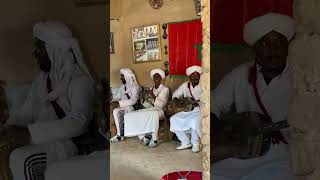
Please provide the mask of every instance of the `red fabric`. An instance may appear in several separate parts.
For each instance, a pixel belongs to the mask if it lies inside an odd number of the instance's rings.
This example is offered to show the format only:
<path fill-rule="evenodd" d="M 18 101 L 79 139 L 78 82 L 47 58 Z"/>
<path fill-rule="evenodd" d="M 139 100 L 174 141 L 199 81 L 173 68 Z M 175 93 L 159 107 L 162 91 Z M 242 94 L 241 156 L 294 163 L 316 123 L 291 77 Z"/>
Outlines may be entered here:
<path fill-rule="evenodd" d="M 249 71 L 249 75 L 248 79 L 249 83 L 253 86 L 254 91 L 257 102 L 264 114 L 267 118 L 268 123 L 272 123 L 272 121 L 271 117 L 267 111 L 261 100 L 260 96 L 257 89 L 256 82 L 257 78 L 256 65 L 256 61 L 252 67 L 251 67 Z M 280 131 L 273 131 L 272 134 L 272 143 L 275 144 L 279 144 L 280 142 L 281 141 L 286 144 L 288 144 L 284 137 Z"/>
<path fill-rule="evenodd" d="M 179 171 L 180 175 L 177 172 L 173 172 L 165 175 L 159 180 L 178 180 L 179 178 L 181 179 L 188 174 L 190 172 L 188 171 Z M 202 180 L 202 172 L 195 171 L 191 171 L 191 172 L 186 178 L 186 180 Z M 183 176 L 183 177 L 179 177 L 181 176 L 179 175 Z"/>
<path fill-rule="evenodd" d="M 211 29 L 212 33 L 211 38 L 211 42 L 215 43 L 232 44 L 243 44 L 243 28 L 246 22 L 251 19 L 269 12 L 274 12 L 288 15 L 292 17 L 293 11 L 293 0 L 231 0 L 217 0 L 213 2 L 211 8 Z"/>
<path fill-rule="evenodd" d="M 56 101 L 55 99 L 55 101 L 51 101 L 51 104 L 53 108 L 54 109 L 56 114 L 59 119 L 61 119 L 65 117 L 66 116 L 64 111 Z M 47 87 L 48 95 L 52 90 L 52 86 L 50 77 L 48 75 L 47 82 Z"/>
<path fill-rule="evenodd" d="M 200 20 L 193 20 L 195 21 L 175 23 L 168 24 L 168 39 L 169 61 L 169 75 L 186 75 L 186 68 L 195 65 L 201 66 L 201 59 L 197 59 L 200 52 L 196 49 L 195 45 L 202 45 L 202 24 Z"/>

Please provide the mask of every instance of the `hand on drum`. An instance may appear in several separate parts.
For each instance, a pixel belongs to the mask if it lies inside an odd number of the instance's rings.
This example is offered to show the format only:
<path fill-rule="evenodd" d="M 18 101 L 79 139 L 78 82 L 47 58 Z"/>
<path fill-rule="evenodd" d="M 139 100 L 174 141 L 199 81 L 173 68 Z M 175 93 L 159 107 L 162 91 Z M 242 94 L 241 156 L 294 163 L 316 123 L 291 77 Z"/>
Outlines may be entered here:
<path fill-rule="evenodd" d="M 119 102 L 117 101 L 112 101 L 110 104 L 111 107 L 115 108 L 119 108 L 120 106 Z"/>
<path fill-rule="evenodd" d="M 193 104 L 193 108 L 200 106 L 199 105 L 198 101 L 197 101 L 193 99 L 192 106 Z"/>

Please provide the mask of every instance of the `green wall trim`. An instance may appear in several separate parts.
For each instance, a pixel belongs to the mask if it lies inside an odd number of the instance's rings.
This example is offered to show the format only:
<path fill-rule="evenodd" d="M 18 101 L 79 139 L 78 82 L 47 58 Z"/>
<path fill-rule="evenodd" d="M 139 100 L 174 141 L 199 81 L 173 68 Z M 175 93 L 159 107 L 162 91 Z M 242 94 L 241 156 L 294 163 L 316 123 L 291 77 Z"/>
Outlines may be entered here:
<path fill-rule="evenodd" d="M 167 24 L 173 24 L 185 22 L 192 22 L 198 20 L 202 20 L 200 18 L 196 18 L 196 19 L 185 20 L 181 21 L 167 22 Z"/>
<path fill-rule="evenodd" d="M 184 75 L 170 75 L 167 77 L 172 78 L 188 78 L 188 76 Z"/>
<path fill-rule="evenodd" d="M 215 43 L 211 45 L 211 54 L 216 52 L 221 53 L 221 52 L 224 53 L 253 53 L 253 50 L 248 45 L 244 44 L 232 45 L 219 43 Z"/>

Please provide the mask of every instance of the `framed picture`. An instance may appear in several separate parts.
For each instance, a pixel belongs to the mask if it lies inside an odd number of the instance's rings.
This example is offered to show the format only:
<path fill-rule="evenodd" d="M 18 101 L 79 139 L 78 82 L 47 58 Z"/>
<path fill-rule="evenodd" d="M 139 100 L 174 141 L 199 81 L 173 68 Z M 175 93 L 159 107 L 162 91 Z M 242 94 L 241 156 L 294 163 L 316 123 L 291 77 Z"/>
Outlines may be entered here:
<path fill-rule="evenodd" d="M 131 35 L 132 43 L 133 55 L 134 63 L 138 63 L 156 61 L 160 61 L 161 59 L 161 42 L 159 24 L 155 24 L 153 25 L 143 26 L 131 28 Z"/>
<path fill-rule="evenodd" d="M 114 43 L 114 36 L 113 32 L 110 32 L 110 54 L 115 54 Z"/>

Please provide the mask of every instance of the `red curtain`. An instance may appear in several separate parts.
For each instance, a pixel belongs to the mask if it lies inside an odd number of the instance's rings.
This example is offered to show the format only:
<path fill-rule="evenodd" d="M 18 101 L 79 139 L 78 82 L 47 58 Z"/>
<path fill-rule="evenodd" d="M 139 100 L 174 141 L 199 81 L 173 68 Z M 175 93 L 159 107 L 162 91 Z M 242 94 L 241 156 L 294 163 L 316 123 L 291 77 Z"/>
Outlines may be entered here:
<path fill-rule="evenodd" d="M 187 22 L 172 23 L 168 24 L 168 40 L 169 62 L 169 75 L 185 75 L 186 68 L 195 65 L 201 65 L 201 60 L 202 38 L 202 24 L 200 20 L 196 20 Z"/>
<path fill-rule="evenodd" d="M 245 23 L 249 20 L 257 16 L 259 16 L 269 12 L 273 12 L 280 13 L 292 16 L 293 10 L 293 0 L 215 0 L 211 6 L 211 40 L 213 43 L 234 44 L 243 44 L 243 28 Z"/>

